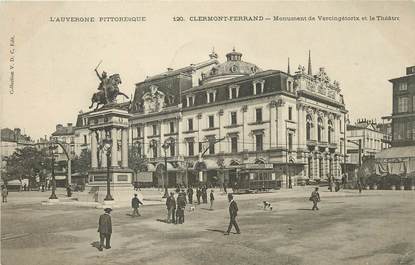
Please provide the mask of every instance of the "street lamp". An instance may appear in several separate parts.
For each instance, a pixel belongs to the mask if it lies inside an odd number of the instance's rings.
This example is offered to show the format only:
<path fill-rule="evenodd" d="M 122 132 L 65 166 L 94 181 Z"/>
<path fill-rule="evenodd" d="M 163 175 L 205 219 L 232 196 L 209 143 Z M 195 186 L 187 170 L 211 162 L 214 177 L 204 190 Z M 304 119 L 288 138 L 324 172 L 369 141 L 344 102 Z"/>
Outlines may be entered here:
<path fill-rule="evenodd" d="M 58 199 L 58 197 L 56 195 L 56 183 L 54 169 L 54 165 L 55 161 L 54 152 L 52 152 L 58 148 L 58 146 L 56 145 L 52 145 L 50 146 L 49 147 L 49 151 L 50 149 L 52 159 L 51 160 L 52 165 L 51 169 L 52 181 L 52 192 L 50 197 L 48 198 L 51 199 Z"/>
<path fill-rule="evenodd" d="M 107 159 L 107 193 L 105 198 L 104 201 L 112 201 L 114 200 L 110 192 L 110 174 L 111 152 L 111 148 L 113 143 L 112 139 L 104 139 L 103 142 L 103 151 L 105 152 Z"/>
<path fill-rule="evenodd" d="M 164 190 L 164 194 L 162 198 L 166 198 L 169 196 L 167 188 L 168 187 L 164 185 L 165 179 L 168 179 L 167 161 L 167 149 L 170 148 L 173 143 L 171 141 L 167 140 L 165 140 L 165 141 L 162 145 L 162 147 L 164 151 L 164 160 L 165 170 L 163 175 L 162 173 L 162 186 Z"/>

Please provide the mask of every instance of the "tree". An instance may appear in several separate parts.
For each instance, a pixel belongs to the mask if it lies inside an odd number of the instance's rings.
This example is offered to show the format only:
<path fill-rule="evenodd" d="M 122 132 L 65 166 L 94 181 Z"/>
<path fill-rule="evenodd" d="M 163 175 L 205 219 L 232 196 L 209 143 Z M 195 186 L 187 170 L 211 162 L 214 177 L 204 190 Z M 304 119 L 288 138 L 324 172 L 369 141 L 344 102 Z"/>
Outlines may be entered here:
<path fill-rule="evenodd" d="M 84 149 L 79 156 L 80 157 L 76 156 L 72 161 L 72 171 L 78 173 L 79 173 L 82 175 L 87 175 L 89 170 L 91 167 L 91 152 L 88 150 Z"/>
<path fill-rule="evenodd" d="M 51 159 L 49 156 L 48 149 L 46 148 L 39 150 L 33 147 L 25 147 L 23 148 L 19 148 L 10 156 L 6 158 L 6 173 L 3 178 L 5 181 L 14 180 L 16 179 L 21 181 L 24 178 L 34 178 L 36 175 L 43 176 L 45 172 L 50 171 L 51 167 Z"/>
<path fill-rule="evenodd" d="M 147 169 L 147 159 L 141 155 L 141 145 L 138 143 L 137 143 L 130 147 L 130 148 L 128 156 L 129 167 L 137 174 L 139 172 L 148 170 Z"/>

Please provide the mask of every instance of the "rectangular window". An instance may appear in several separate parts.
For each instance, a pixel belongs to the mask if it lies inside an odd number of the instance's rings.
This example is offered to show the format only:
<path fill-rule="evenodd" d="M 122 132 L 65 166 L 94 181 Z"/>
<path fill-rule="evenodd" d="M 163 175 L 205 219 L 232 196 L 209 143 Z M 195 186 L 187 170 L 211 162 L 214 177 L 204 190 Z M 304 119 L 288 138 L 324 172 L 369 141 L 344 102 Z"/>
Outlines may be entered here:
<path fill-rule="evenodd" d="M 408 112 L 408 97 L 404 96 L 406 97 L 399 97 L 398 100 L 398 113 L 407 112 Z"/>
<path fill-rule="evenodd" d="M 211 115 L 209 116 L 208 117 L 208 124 L 209 128 L 214 128 L 214 117 L 215 116 Z"/>
<path fill-rule="evenodd" d="M 406 91 L 407 89 L 407 83 L 406 82 L 402 82 L 398 84 L 398 87 L 399 91 Z"/>
<path fill-rule="evenodd" d="M 231 112 L 231 125 L 236 125 L 237 123 L 237 112 Z"/>
<path fill-rule="evenodd" d="M 230 99 L 234 99 L 237 98 L 237 88 L 236 87 L 232 87 L 230 93 L 231 91 L 230 98 Z"/>
<path fill-rule="evenodd" d="M 294 134 L 290 133 L 288 135 L 288 150 L 291 151 L 293 150 L 293 135 Z"/>
<path fill-rule="evenodd" d="M 288 120 L 292 120 L 292 107 L 289 107 L 288 110 Z"/>
<path fill-rule="evenodd" d="M 87 144 L 87 135 L 84 135 L 84 144 Z"/>
<path fill-rule="evenodd" d="M 174 122 L 170 122 L 169 124 L 170 128 L 170 133 L 174 133 Z"/>
<path fill-rule="evenodd" d="M 257 134 L 256 136 L 255 134 L 256 142 L 256 151 L 262 151 L 263 149 L 263 135 L 261 134 Z"/>
<path fill-rule="evenodd" d="M 137 127 L 137 137 L 140 138 L 141 136 L 141 127 Z"/>
<path fill-rule="evenodd" d="M 215 93 L 213 92 L 208 92 L 207 95 L 207 99 L 208 103 L 212 103 L 215 102 Z"/>
<path fill-rule="evenodd" d="M 203 146 L 201 141 L 200 143 L 199 141 L 198 146 L 199 153 L 202 153 L 203 151 Z"/>
<path fill-rule="evenodd" d="M 256 122 L 262 122 L 262 110 L 263 109 L 260 108 L 256 109 Z"/>
<path fill-rule="evenodd" d="M 194 95 L 190 96 L 187 96 L 187 106 L 189 106 L 189 107 L 194 105 L 194 101 L 195 97 Z"/>
<path fill-rule="evenodd" d="M 157 125 L 153 124 L 155 125 L 152 125 L 152 131 L 153 135 L 157 135 Z"/>
<path fill-rule="evenodd" d="M 194 156 L 194 143 L 195 142 L 191 141 L 189 142 L 188 143 L 188 155 L 190 156 Z"/>
<path fill-rule="evenodd" d="M 171 157 L 175 156 L 175 144 L 173 143 L 169 146 L 170 152 L 170 156 L 173 156 Z"/>
<path fill-rule="evenodd" d="M 152 148 L 153 158 L 157 158 L 158 154 L 157 152 L 158 150 L 157 144 L 155 143 L 154 143 Z"/>
<path fill-rule="evenodd" d="M 215 154 L 215 144 L 212 140 L 210 143 L 209 141 L 209 154 Z"/>
<path fill-rule="evenodd" d="M 233 153 L 237 153 L 238 151 L 237 141 L 237 137 L 231 137 L 231 152 Z"/>
<path fill-rule="evenodd" d="M 193 131 L 193 119 L 188 119 L 188 131 Z"/>

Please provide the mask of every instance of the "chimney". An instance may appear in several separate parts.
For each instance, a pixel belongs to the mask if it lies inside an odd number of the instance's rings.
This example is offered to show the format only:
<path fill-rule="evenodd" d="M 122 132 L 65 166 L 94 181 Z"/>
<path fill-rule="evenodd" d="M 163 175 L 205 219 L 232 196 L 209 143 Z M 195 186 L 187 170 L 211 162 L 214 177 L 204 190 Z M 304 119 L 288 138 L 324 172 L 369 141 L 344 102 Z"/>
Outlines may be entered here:
<path fill-rule="evenodd" d="M 71 131 L 73 126 L 73 124 L 71 123 L 67 123 L 68 132 L 69 131 Z"/>
<path fill-rule="evenodd" d="M 169 68 L 171 67 L 167 68 L 167 70 L 168 72 L 173 71 L 173 68 Z"/>
<path fill-rule="evenodd" d="M 56 127 L 56 131 L 60 131 L 63 127 L 63 125 L 61 124 L 57 124 Z"/>

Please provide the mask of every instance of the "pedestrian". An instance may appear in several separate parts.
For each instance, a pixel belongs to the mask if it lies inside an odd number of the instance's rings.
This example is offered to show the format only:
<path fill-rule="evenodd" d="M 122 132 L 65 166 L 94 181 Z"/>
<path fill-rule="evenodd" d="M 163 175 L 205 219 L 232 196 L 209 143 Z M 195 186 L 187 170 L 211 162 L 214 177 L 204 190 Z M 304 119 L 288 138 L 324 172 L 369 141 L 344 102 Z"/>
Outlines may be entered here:
<path fill-rule="evenodd" d="M 135 181 L 133 187 L 134 185 L 134 190 L 136 191 L 140 190 L 138 181 Z"/>
<path fill-rule="evenodd" d="M 186 197 L 184 192 L 180 194 L 179 195 L 177 199 L 177 219 L 176 219 L 178 224 L 183 224 L 184 222 L 184 215 L 186 203 Z"/>
<path fill-rule="evenodd" d="M 343 172 L 342 179 L 342 184 L 343 190 L 345 188 L 347 181 L 347 175 L 344 173 Z"/>
<path fill-rule="evenodd" d="M 3 203 L 7 203 L 8 191 L 6 186 L 4 185 L 2 188 L 1 194 L 2 196 L 2 201 Z"/>
<path fill-rule="evenodd" d="M 202 188 L 202 199 L 204 204 L 207 204 L 207 188 L 205 184 Z"/>
<path fill-rule="evenodd" d="M 320 202 L 320 196 L 318 190 L 320 188 L 316 187 L 314 191 L 312 193 L 309 199 L 309 200 L 313 202 L 313 205 L 312 210 L 319 210 L 317 203 Z"/>
<path fill-rule="evenodd" d="M 25 192 L 27 189 L 27 184 L 25 183 L 23 187 Z"/>
<path fill-rule="evenodd" d="M 213 192 L 215 191 L 211 190 L 210 195 L 210 210 L 213 210 L 213 203 L 215 199 L 214 196 Z"/>
<path fill-rule="evenodd" d="M 71 197 L 72 195 L 72 190 L 71 185 L 68 185 L 66 189 L 67 191 L 67 197 Z"/>
<path fill-rule="evenodd" d="M 134 197 L 133 197 L 131 202 L 133 210 L 132 216 L 134 217 L 135 216 L 141 216 L 138 210 L 140 204 L 143 205 L 143 203 L 138 199 L 137 194 L 134 194 Z"/>
<path fill-rule="evenodd" d="M 174 193 L 172 192 L 171 192 L 169 197 L 167 198 L 166 203 L 168 213 L 167 214 L 167 223 L 176 223 L 175 217 L 176 207 L 176 201 L 174 197 Z"/>
<path fill-rule="evenodd" d="M 223 188 L 224 189 L 224 193 L 227 194 L 227 185 L 225 182 Z"/>
<path fill-rule="evenodd" d="M 200 204 L 201 192 L 201 191 L 200 187 L 198 187 L 196 193 L 197 197 L 197 201 L 199 205 Z"/>
<path fill-rule="evenodd" d="M 187 190 L 188 200 L 189 204 L 192 204 L 193 202 L 193 189 L 190 185 L 189 188 Z"/>
<path fill-rule="evenodd" d="M 228 194 L 229 207 L 229 211 L 230 219 L 229 225 L 227 231 L 223 234 L 225 235 L 229 235 L 233 225 L 235 227 L 237 234 L 240 234 L 240 230 L 238 225 L 236 221 L 237 214 L 238 210 L 237 203 L 234 201 L 233 196 L 232 194 Z"/>
<path fill-rule="evenodd" d="M 357 183 L 358 191 L 359 189 L 359 194 L 363 193 L 362 192 L 362 185 L 360 179 L 358 179 Z"/>
<path fill-rule="evenodd" d="M 111 248 L 110 242 L 112 231 L 112 225 L 111 216 L 110 214 L 112 210 L 111 208 L 105 208 L 104 211 L 105 213 L 100 216 L 99 220 L 98 231 L 100 234 L 100 240 L 99 251 L 102 251 L 104 246 L 104 239 L 105 241 L 105 246 L 106 250 Z"/>

